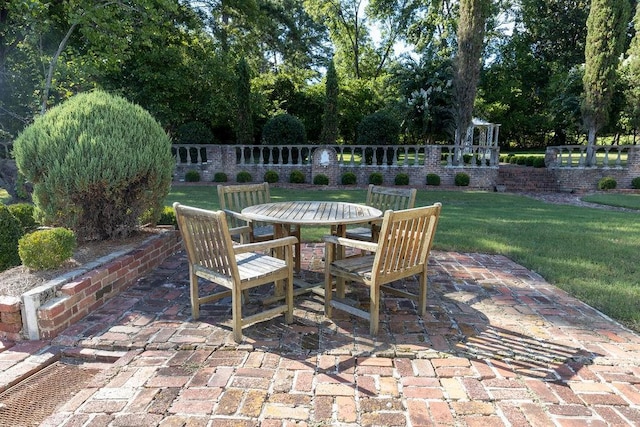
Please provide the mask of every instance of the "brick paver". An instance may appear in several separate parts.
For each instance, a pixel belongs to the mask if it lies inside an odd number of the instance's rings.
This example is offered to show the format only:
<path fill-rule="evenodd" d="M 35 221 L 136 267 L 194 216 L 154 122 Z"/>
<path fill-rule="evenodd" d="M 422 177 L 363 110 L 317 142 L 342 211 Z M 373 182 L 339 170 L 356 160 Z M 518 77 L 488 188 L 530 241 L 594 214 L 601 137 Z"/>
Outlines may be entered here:
<path fill-rule="evenodd" d="M 430 260 L 428 314 L 421 319 L 412 302 L 385 295 L 380 335 L 370 338 L 367 323 L 340 312 L 331 321 L 323 316 L 322 297 L 312 294 L 296 297 L 295 324 L 286 325 L 281 317 L 244 328 L 245 341 L 238 345 L 232 340 L 229 300 L 203 306 L 198 322 L 190 318 L 187 269 L 183 253 L 167 259 L 163 265 L 50 342 L 2 343 L 0 350 L 0 386 L 6 388 L 61 354 L 103 367 L 102 372 L 46 420 L 43 425 L 245 426 L 324 425 L 347 426 L 551 426 L 589 425 L 632 426 L 640 424 L 640 337 L 544 281 L 540 276 L 500 256 L 435 251 Z M 322 245 L 304 245 L 303 266 L 319 270 L 302 272 L 303 279 L 322 281 Z M 255 290 L 244 309 L 257 311 L 262 294 Z M 367 294 L 355 290 L 349 297 L 364 300 Z M 416 280 L 405 280 L 400 287 L 416 288 Z"/>

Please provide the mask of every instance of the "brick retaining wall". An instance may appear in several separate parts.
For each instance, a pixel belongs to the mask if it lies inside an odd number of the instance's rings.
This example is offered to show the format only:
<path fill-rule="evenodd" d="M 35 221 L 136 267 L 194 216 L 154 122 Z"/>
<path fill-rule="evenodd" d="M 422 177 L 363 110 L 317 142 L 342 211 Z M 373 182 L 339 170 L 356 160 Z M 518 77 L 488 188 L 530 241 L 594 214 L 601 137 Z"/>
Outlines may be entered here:
<path fill-rule="evenodd" d="M 23 294 L 21 299 L 17 297 L 0 297 L 0 339 L 7 339 L 17 341 L 25 339 L 52 339 L 63 330 L 82 318 L 114 296 L 134 283 L 136 279 L 159 265 L 165 258 L 181 249 L 182 245 L 178 232 L 174 230 L 167 230 L 161 234 L 151 237 L 139 247 L 126 253 L 103 258 L 104 262 L 97 265 L 70 273 L 63 277 L 54 279 Z"/>

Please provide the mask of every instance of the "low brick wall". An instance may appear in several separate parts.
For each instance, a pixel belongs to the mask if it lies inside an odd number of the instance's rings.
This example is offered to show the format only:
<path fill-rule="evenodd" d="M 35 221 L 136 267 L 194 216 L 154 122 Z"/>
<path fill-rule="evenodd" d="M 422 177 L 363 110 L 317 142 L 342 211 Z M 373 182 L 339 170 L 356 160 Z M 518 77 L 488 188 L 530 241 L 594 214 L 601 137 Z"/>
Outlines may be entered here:
<path fill-rule="evenodd" d="M 139 247 L 128 252 L 104 258 L 93 265 L 50 281 L 22 295 L 22 299 L 15 297 L 0 297 L 0 338 L 18 341 L 26 338 L 34 340 L 54 338 L 63 330 L 76 322 L 135 282 L 138 278 L 159 265 L 170 255 L 181 249 L 182 245 L 179 233 L 175 230 L 167 230 L 161 234 L 151 237 Z"/>

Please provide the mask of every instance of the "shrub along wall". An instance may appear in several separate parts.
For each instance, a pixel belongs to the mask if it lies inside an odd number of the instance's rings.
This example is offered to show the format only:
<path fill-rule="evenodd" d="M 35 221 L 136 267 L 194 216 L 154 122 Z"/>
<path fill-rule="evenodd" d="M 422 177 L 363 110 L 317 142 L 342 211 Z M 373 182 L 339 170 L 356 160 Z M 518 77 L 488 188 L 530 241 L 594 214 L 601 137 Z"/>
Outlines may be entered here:
<path fill-rule="evenodd" d="M 127 253 L 107 258 L 105 262 L 48 282 L 23 294 L 22 299 L 15 297 L 0 297 L 0 338 L 16 341 L 24 339 L 52 339 L 63 330 L 78 321 L 117 294 L 130 286 L 140 277 L 159 265 L 170 255 L 181 249 L 182 245 L 177 230 L 168 230 L 150 238 L 141 246 Z"/>

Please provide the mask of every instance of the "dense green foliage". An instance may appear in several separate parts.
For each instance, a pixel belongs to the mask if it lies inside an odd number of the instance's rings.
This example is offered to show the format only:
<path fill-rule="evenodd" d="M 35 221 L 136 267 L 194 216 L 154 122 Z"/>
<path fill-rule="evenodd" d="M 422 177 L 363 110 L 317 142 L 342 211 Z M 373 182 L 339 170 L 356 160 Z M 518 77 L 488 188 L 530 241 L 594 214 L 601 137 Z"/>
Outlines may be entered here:
<path fill-rule="evenodd" d="M 242 171 L 238 173 L 236 177 L 236 181 L 239 183 L 243 183 L 252 182 L 253 179 L 251 174 L 246 171 Z"/>
<path fill-rule="evenodd" d="M 384 184 L 383 183 L 383 176 L 382 174 L 378 172 L 374 172 L 369 175 L 369 184 L 380 185 Z"/>
<path fill-rule="evenodd" d="M 336 143 L 338 139 L 339 124 L 338 109 L 338 98 L 339 90 L 337 74 L 333 60 L 331 60 L 327 71 L 325 85 L 325 105 L 322 120 L 322 131 L 320 137 L 320 144 L 331 145 Z"/>
<path fill-rule="evenodd" d="M 584 89 L 584 96 L 582 105 L 583 119 L 588 132 L 588 145 L 595 145 L 596 134 L 608 120 L 616 82 L 618 62 L 626 41 L 625 37 L 629 19 L 629 8 L 630 4 L 628 0 L 592 0 L 590 12 L 587 21 L 587 35 L 585 51 L 585 70 L 583 79 Z"/>
<path fill-rule="evenodd" d="M 8 205 L 8 208 L 12 215 L 18 219 L 22 227 L 24 232 L 28 232 L 34 229 L 38 224 L 34 216 L 34 205 L 27 203 L 17 203 L 15 204 Z"/>
<path fill-rule="evenodd" d="M 598 182 L 598 189 L 603 190 L 608 190 L 615 189 L 617 185 L 617 181 L 612 177 L 602 177 Z"/>
<path fill-rule="evenodd" d="M 636 177 L 632 179 L 631 184 L 632 188 L 635 189 L 640 189 L 640 177 Z"/>
<path fill-rule="evenodd" d="M 270 171 L 265 172 L 264 179 L 265 182 L 271 183 L 275 183 L 279 181 L 279 175 L 276 171 L 272 170 L 268 170 Z"/>
<path fill-rule="evenodd" d="M 272 145 L 297 145 L 306 143 L 306 133 L 303 123 L 295 116 L 288 114 L 280 114 L 268 120 L 263 129 L 262 136 L 262 140 L 263 144 Z"/>
<path fill-rule="evenodd" d="M 326 175 L 322 174 L 318 174 L 314 176 L 313 180 L 313 184 L 316 185 L 329 185 L 329 179 Z"/>
<path fill-rule="evenodd" d="M 172 171 L 175 163 L 170 150 L 170 140 L 158 123 L 143 109 L 119 97 L 98 91 L 78 95 L 49 111 L 24 130 L 15 143 L 14 151 L 19 171 L 33 184 L 33 200 L 42 223 L 51 226 L 60 226 L 74 230 L 79 239 L 106 239 L 129 235 L 137 226 L 137 219 L 146 209 L 160 207 L 170 187 Z"/>
<path fill-rule="evenodd" d="M 470 177 L 468 174 L 464 173 L 457 173 L 454 177 L 454 184 L 457 186 L 468 186 L 470 182 Z"/>
<path fill-rule="evenodd" d="M 354 173 L 350 172 L 345 172 L 341 177 L 341 184 L 344 185 L 355 185 L 357 182 L 357 177 Z"/>
<path fill-rule="evenodd" d="M 305 183 L 306 177 L 305 179 L 305 175 L 302 171 L 296 170 L 295 170 L 290 173 L 289 180 L 290 183 L 298 184 L 302 184 Z"/>
<path fill-rule="evenodd" d="M 59 227 L 35 231 L 24 236 L 19 241 L 19 255 L 23 265 L 34 270 L 41 270 L 58 268 L 68 259 L 72 256 L 77 244 L 76 237 L 72 230 L 64 228 Z"/>
<path fill-rule="evenodd" d="M 182 144 L 210 144 L 214 142 L 214 136 L 212 131 L 202 122 L 192 121 L 182 125 L 177 129 L 176 136 L 176 142 Z"/>
<path fill-rule="evenodd" d="M 216 182 L 226 182 L 228 181 L 228 177 L 226 173 L 222 172 L 217 172 L 214 174 L 214 178 L 213 181 Z"/>
<path fill-rule="evenodd" d="M 358 126 L 358 130 L 357 143 L 363 145 L 396 145 L 399 141 L 400 125 L 396 119 L 390 114 L 384 111 L 380 111 L 368 115 L 362 120 Z"/>
<path fill-rule="evenodd" d="M 6 205 L 0 203 L 0 271 L 19 265 L 21 263 L 18 251 L 18 241 L 23 236 L 24 232 L 20 222 L 17 218 L 12 215 Z"/>
<path fill-rule="evenodd" d="M 200 179 L 200 174 L 198 171 L 194 170 L 190 170 L 185 173 L 185 181 L 188 182 L 199 182 L 201 178 Z"/>
<path fill-rule="evenodd" d="M 440 176 L 434 173 L 428 173 L 426 177 L 426 185 L 435 186 L 439 186 L 441 182 L 441 180 Z"/>
<path fill-rule="evenodd" d="M 505 147 L 541 147 L 548 144 L 585 143 L 581 106 L 608 104 L 605 115 L 587 113 L 596 110 L 585 108 L 585 117 L 598 117 L 601 135 L 631 135 L 640 124 L 637 41 L 624 51 L 634 35 L 626 0 L 594 1 L 594 14 L 590 14 L 591 0 L 523 0 L 516 2 L 407 0 L 402 2 L 368 1 L 367 6 L 348 0 L 259 0 L 223 2 L 186 2 L 178 0 L 82 0 L 62 2 L 7 0 L 0 5 L 0 130 L 15 137 L 37 114 L 79 93 L 98 88 L 120 94 L 149 111 L 178 142 L 255 143 L 269 119 L 284 113 L 300 118 L 310 143 L 356 143 L 358 124 L 371 112 L 390 111 L 402 126 L 401 141 L 409 143 L 453 143 L 456 127 L 464 128 L 471 116 L 500 124 L 500 144 Z M 594 36 L 587 44 L 587 16 Z M 626 37 L 618 37 L 620 28 L 626 28 Z M 623 66 L 614 66 L 619 57 Z"/>
<path fill-rule="evenodd" d="M 409 185 L 410 182 L 409 175 L 405 173 L 400 173 L 395 176 L 394 181 L 395 185 L 401 185 L 399 186 L 405 185 Z"/>

